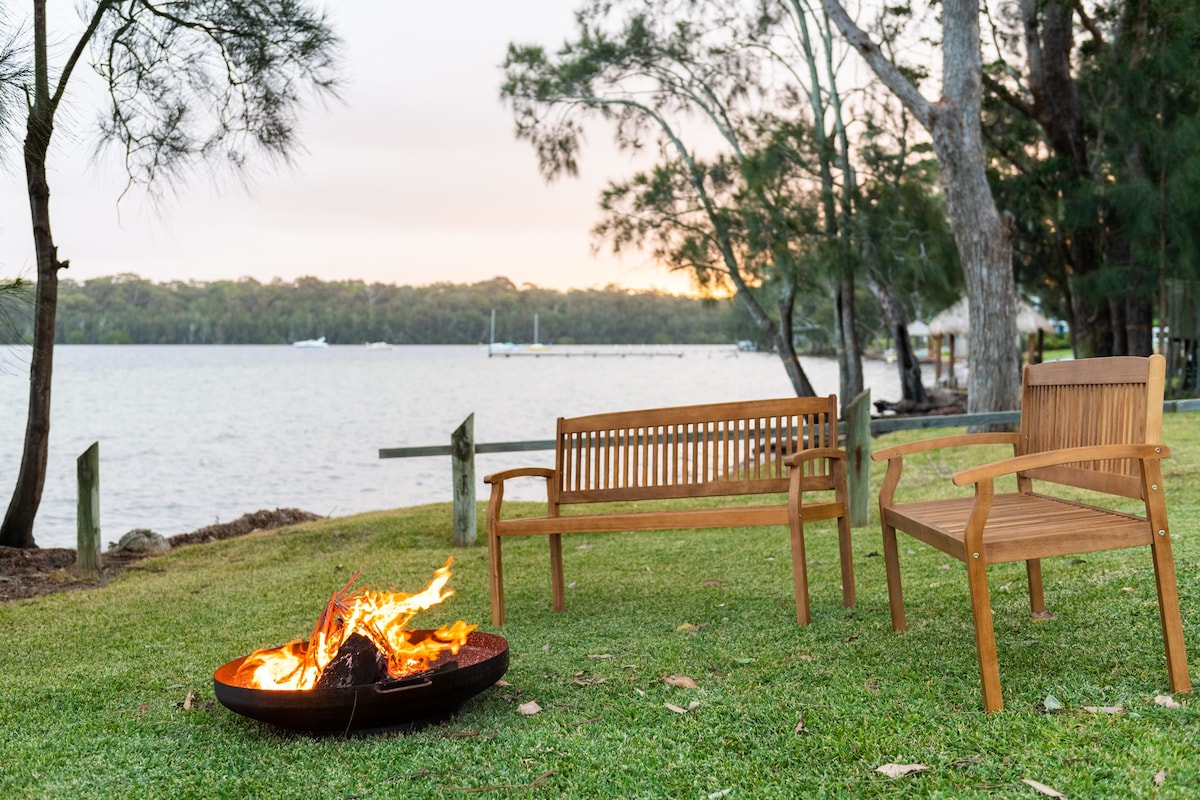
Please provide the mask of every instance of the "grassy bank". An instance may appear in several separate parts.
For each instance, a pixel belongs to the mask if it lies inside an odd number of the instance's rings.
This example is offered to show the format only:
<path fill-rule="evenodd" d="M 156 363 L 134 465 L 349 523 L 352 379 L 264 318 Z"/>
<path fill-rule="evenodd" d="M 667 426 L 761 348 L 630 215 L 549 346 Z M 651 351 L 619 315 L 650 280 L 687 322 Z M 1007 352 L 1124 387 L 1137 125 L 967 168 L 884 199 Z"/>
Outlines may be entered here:
<path fill-rule="evenodd" d="M 449 721 L 412 734 L 347 740 L 287 735 L 233 714 L 215 702 L 210 675 L 218 665 L 261 646 L 278 644 L 307 632 L 330 593 L 360 568 L 365 581 L 415 591 L 453 553 L 455 597 L 417 620 L 425 628 L 459 619 L 489 621 L 485 544 L 453 551 L 448 504 L 324 521 L 178 551 L 140 564 L 104 588 L 0 605 L 0 797 L 254 797 L 397 798 L 456 797 L 490 787 L 484 796 L 733 798 L 852 797 L 1039 797 L 1030 779 L 1071 797 L 1189 798 L 1200 794 L 1200 705 L 1181 695 L 1181 709 L 1155 704 L 1167 685 L 1148 553 L 1127 550 L 1045 563 L 1047 601 L 1056 619 L 1035 623 L 1028 615 L 1022 566 L 1008 565 L 991 570 L 1006 711 L 983 715 L 962 566 L 907 538 L 902 547 L 910 630 L 891 632 L 877 524 L 854 531 L 859 606 L 841 609 L 835 536 L 820 526 L 809 537 L 814 624 L 795 627 L 788 545 L 782 529 L 582 536 L 566 540 L 568 614 L 551 614 L 544 541 L 514 542 L 505 549 L 511 663 L 505 685 L 488 689 Z M 1166 481 L 1191 663 L 1200 649 L 1199 432 L 1191 415 L 1168 419 Z M 931 459 L 909 476 L 919 492 L 936 492 L 955 465 Z M 876 771 L 886 763 L 923 764 L 929 769 L 895 780 Z M 1123 706 L 1123 714 L 1089 713 L 1088 706 Z M 697 688 L 671 685 L 666 676 L 691 677 Z M 530 717 L 516 710 L 531 700 L 543 709 Z M 1046 696 L 1057 698 L 1063 709 L 1044 714 Z"/>

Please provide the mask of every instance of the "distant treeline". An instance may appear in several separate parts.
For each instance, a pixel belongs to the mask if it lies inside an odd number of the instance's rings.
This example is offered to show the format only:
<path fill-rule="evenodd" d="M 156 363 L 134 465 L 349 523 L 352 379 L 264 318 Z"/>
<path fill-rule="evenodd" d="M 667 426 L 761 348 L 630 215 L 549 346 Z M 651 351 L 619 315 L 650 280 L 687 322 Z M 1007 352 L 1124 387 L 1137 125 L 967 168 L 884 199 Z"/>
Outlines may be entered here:
<path fill-rule="evenodd" d="M 59 344 L 277 344 L 324 336 L 329 343 L 464 344 L 489 341 L 492 310 L 496 314 L 495 341 L 532 342 L 537 314 L 540 342 L 561 344 L 722 343 L 754 337 L 754 327 L 731 301 L 697 299 L 655 292 L 633 292 L 618 288 L 559 291 L 527 286 L 519 288 L 504 277 L 473 284 L 438 284 L 416 287 L 354 281 L 324 281 L 313 278 L 265 283 L 254 280 L 156 283 L 130 274 L 80 281 L 61 279 L 56 334 Z M 32 336 L 32 285 L 27 299 L 10 296 L 0 312 L 9 319 L 0 328 L 0 341 L 30 341 Z"/>

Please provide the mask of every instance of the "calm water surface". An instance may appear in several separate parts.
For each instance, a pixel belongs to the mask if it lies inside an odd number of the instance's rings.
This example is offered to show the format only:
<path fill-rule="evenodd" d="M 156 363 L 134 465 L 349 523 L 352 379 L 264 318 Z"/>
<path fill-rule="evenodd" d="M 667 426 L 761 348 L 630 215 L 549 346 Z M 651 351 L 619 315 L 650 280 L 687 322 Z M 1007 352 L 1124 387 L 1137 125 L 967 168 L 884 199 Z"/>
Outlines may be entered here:
<path fill-rule="evenodd" d="M 49 468 L 34 537 L 42 547 L 75 547 L 76 459 L 92 442 L 100 442 L 101 524 L 105 546 L 132 528 L 145 527 L 171 536 L 263 508 L 295 507 L 325 515 L 343 515 L 451 499 L 449 458 L 380 459 L 379 448 L 448 443 L 451 432 L 473 412 L 476 442 L 553 439 L 554 418 L 611 410 L 785 396 L 793 392 L 775 356 L 740 352 L 727 345 L 675 348 L 683 357 L 489 357 L 479 346 L 398 346 L 384 351 L 349 345 L 308 351 L 287 346 L 61 346 L 56 350 Z M 0 348 L 0 511 L 6 508 L 19 466 L 28 390 L 28 348 Z M 486 498 L 482 475 L 498 469 L 526 465 L 553 466 L 553 452 L 478 455 L 476 464 L 479 498 Z M 900 399 L 895 366 L 868 361 L 864 376 L 874 399 Z M 826 359 L 804 359 L 804 367 L 819 394 L 838 392 L 836 363 Z M 535 481 L 511 493 L 518 499 L 545 498 Z"/>

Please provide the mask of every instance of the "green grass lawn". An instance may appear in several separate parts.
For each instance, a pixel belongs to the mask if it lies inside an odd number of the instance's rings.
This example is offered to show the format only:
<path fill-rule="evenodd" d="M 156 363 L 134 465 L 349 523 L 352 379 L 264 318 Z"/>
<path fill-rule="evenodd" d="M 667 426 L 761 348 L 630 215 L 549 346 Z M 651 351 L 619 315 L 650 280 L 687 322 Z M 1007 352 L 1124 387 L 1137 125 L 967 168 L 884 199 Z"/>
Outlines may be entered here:
<path fill-rule="evenodd" d="M 324 521 L 178 551 L 140 564 L 104 588 L 0 605 L 0 798 L 318 797 L 323 798 L 525 797 L 814 798 L 825 797 L 1038 798 L 1032 779 L 1070 797 L 1200 797 L 1200 705 L 1180 695 L 1181 709 L 1155 704 L 1167 685 L 1149 554 L 1135 549 L 1052 560 L 1044 564 L 1050 622 L 1030 620 L 1022 565 L 993 567 L 991 584 L 1006 709 L 983 714 L 963 567 L 907 537 L 900 540 L 910 630 L 891 632 L 877 522 L 854 531 L 859 606 L 841 608 L 834 527 L 812 525 L 808 539 L 814 623 L 796 627 L 787 536 L 781 528 L 580 536 L 565 540 L 568 613 L 552 614 L 545 541 L 510 541 L 504 549 L 511 667 L 505 681 L 468 702 L 453 719 L 415 733 L 344 739 L 291 735 L 239 716 L 215 702 L 211 673 L 231 658 L 306 634 L 330 594 L 361 568 L 363 581 L 417 591 L 453 553 L 455 597 L 417 619 L 424 628 L 463 618 L 489 630 L 486 543 L 455 551 L 451 545 L 449 503 Z M 1194 666 L 1200 642 L 1199 432 L 1189 415 L 1170 415 L 1166 436 L 1176 455 L 1164 466 L 1186 632 Z M 907 475 L 919 496 L 939 493 L 957 464 L 929 458 Z M 926 765 L 923 772 L 890 779 L 876 769 L 889 763 Z M 1120 714 L 1090 713 L 1087 706 L 1123 706 Z M 673 686 L 667 676 L 687 676 L 697 688 Z M 529 717 L 516 709 L 531 700 L 543 710 Z M 1048 695 L 1063 709 L 1045 714 Z M 918 435 L 897 433 L 879 445 Z"/>

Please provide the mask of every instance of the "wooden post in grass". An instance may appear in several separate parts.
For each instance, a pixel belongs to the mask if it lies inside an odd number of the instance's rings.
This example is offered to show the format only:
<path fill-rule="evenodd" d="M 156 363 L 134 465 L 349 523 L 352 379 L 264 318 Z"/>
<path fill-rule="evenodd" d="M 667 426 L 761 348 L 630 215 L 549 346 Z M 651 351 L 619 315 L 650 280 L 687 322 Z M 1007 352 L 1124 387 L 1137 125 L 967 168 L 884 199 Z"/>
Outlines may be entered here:
<path fill-rule="evenodd" d="M 476 499 L 474 458 L 475 450 L 472 412 L 452 434 L 451 449 L 453 492 L 453 538 L 455 546 L 465 546 L 473 544 L 476 539 Z"/>
<path fill-rule="evenodd" d="M 849 497 L 849 522 L 852 527 L 861 527 L 869 522 L 869 510 L 870 488 L 869 473 L 871 448 L 870 413 L 870 390 L 866 389 L 853 400 L 845 410 L 846 430 L 845 449 L 847 453 L 847 489 Z"/>
<path fill-rule="evenodd" d="M 100 568 L 101 564 L 98 442 L 94 442 L 77 460 L 78 499 L 77 504 L 77 557 L 76 566 L 80 571 L 94 573 Z"/>

